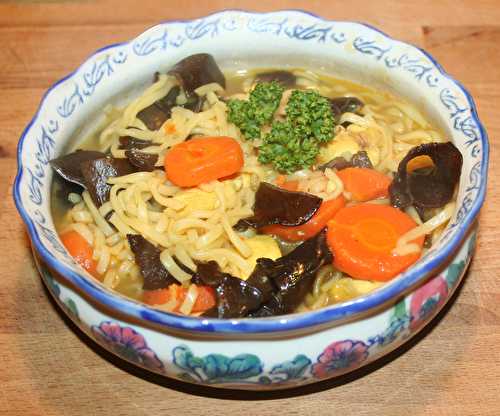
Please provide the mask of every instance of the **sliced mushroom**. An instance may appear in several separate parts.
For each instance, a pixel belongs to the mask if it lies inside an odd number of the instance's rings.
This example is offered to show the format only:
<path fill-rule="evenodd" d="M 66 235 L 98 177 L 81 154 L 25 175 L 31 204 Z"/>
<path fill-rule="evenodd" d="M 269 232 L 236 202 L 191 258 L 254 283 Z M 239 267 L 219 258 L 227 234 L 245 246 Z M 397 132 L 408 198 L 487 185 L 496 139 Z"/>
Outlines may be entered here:
<path fill-rule="evenodd" d="M 168 73 L 175 76 L 179 82 L 187 96 L 194 94 L 194 90 L 201 86 L 211 83 L 217 83 L 225 88 L 226 83 L 225 78 L 212 55 L 205 53 L 199 53 L 184 58 L 171 68 Z"/>
<path fill-rule="evenodd" d="M 320 207 L 322 199 L 314 195 L 302 192 L 294 192 L 286 190 L 265 182 L 261 182 L 255 196 L 254 216 L 240 220 L 235 227 L 238 229 L 245 229 L 249 227 L 260 228 L 267 225 L 276 224 L 291 226 L 295 226 L 303 224 L 309 220 Z"/>
<path fill-rule="evenodd" d="M 128 234 L 127 239 L 131 249 L 134 254 L 136 264 L 139 266 L 141 274 L 144 280 L 143 287 L 146 290 L 154 290 L 168 287 L 170 284 L 177 283 L 176 279 L 170 274 L 160 261 L 160 250 L 140 235 L 132 234 Z"/>
<path fill-rule="evenodd" d="M 126 150 L 125 154 L 131 164 L 136 167 L 138 171 L 150 172 L 156 169 L 160 169 L 162 167 L 157 167 L 155 166 L 158 160 L 158 155 L 154 154 L 146 153 L 136 149 Z"/>
<path fill-rule="evenodd" d="M 90 194 L 94 203 L 99 207 L 109 200 L 109 194 L 112 186 L 107 183 L 109 178 L 127 175 L 136 171 L 133 165 L 131 165 L 127 159 L 121 159 L 109 157 L 105 157 L 97 159 L 84 161 L 79 165 L 84 179 L 84 185 Z"/>
<path fill-rule="evenodd" d="M 329 99 L 331 108 L 335 119 L 338 121 L 343 113 L 349 112 L 354 113 L 358 112 L 364 105 L 362 101 L 355 97 L 337 97 Z"/>
<path fill-rule="evenodd" d="M 400 163 L 396 174 L 389 190 L 392 205 L 401 209 L 413 205 L 418 209 L 437 208 L 442 207 L 452 199 L 455 188 L 460 178 L 463 159 L 462 155 L 452 142 L 446 143 L 429 143 L 418 146 L 410 150 Z"/>
<path fill-rule="evenodd" d="M 257 74 L 254 82 L 258 83 L 261 82 L 266 82 L 268 83 L 273 81 L 277 82 L 286 88 L 292 88 L 296 83 L 296 76 L 292 73 L 288 71 L 280 70 L 272 71 Z"/>
<path fill-rule="evenodd" d="M 49 162 L 53 169 L 63 178 L 67 181 L 80 185 L 80 186 L 85 187 L 85 181 L 80 166 L 82 162 L 91 161 L 106 157 L 104 153 L 96 151 L 77 150 L 77 151 L 55 159 L 53 159 Z"/>

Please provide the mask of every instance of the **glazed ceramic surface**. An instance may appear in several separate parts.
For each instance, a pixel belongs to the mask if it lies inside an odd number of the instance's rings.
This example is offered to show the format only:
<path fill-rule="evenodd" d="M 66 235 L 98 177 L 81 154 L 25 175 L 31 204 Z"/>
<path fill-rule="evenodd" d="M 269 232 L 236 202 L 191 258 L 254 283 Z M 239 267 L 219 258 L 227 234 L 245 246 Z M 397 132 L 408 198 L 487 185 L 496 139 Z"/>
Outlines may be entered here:
<path fill-rule="evenodd" d="M 92 338 L 109 350 L 128 361 L 169 377 L 216 386 L 248 389 L 285 388 L 339 375 L 357 368 L 394 349 L 430 321 L 451 296 L 465 270 L 475 246 L 475 220 L 484 199 L 488 156 L 487 137 L 477 117 L 472 99 L 459 83 L 449 77 L 429 55 L 412 46 L 392 39 L 373 28 L 357 23 L 327 21 L 303 12 L 287 11 L 265 14 L 225 11 L 198 20 L 166 23 L 153 27 L 132 41 L 107 47 L 95 53 L 72 74 L 60 81 L 47 92 L 36 115 L 21 137 L 18 157 L 19 169 L 14 188 L 16 204 L 28 228 L 38 266 L 50 291 L 66 313 Z M 269 66 L 301 66 L 390 90 L 418 104 L 432 120 L 445 130 L 465 157 L 458 197 L 457 209 L 441 239 L 415 266 L 372 294 L 314 312 L 261 319 L 218 320 L 183 317 L 153 309 L 109 291 L 82 271 L 62 246 L 53 224 L 50 209 L 50 188 L 53 174 L 47 161 L 64 152 L 69 142 L 82 138 L 95 126 L 105 104 L 125 102 L 150 82 L 155 71 L 164 71 L 183 57 L 198 52 L 212 53 L 223 69 Z"/>

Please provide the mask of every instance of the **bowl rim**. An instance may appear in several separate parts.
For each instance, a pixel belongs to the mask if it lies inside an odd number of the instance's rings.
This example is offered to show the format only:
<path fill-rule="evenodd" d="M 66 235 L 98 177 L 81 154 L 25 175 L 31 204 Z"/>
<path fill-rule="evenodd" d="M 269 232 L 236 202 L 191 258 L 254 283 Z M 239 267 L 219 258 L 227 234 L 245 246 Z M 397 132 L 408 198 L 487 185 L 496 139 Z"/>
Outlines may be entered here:
<path fill-rule="evenodd" d="M 13 187 L 13 195 L 16 207 L 26 225 L 33 247 L 50 267 L 97 302 L 112 310 L 116 310 L 125 317 L 142 320 L 163 328 L 199 333 L 248 334 L 287 332 L 303 329 L 313 328 L 330 324 L 334 325 L 361 315 L 395 300 L 416 285 L 423 282 L 433 270 L 438 269 L 458 248 L 474 223 L 485 198 L 486 191 L 489 149 L 488 136 L 478 116 L 476 106 L 471 95 L 463 85 L 447 73 L 434 57 L 419 47 L 393 38 L 372 25 L 361 22 L 326 19 L 308 11 L 297 9 L 286 9 L 269 12 L 254 12 L 238 9 L 225 9 L 207 15 L 191 19 L 167 20 L 150 27 L 130 40 L 105 46 L 92 53 L 73 71 L 50 86 L 42 97 L 35 114 L 22 133 L 17 148 L 17 162 L 18 168 Z M 260 17 L 289 13 L 312 17 L 320 22 L 332 24 L 336 23 L 361 25 L 382 35 L 385 40 L 404 45 L 417 50 L 430 60 L 439 73 L 457 86 L 465 96 L 470 107 L 470 114 L 478 128 L 483 151 L 479 176 L 479 188 L 473 204 L 465 215 L 463 224 L 459 226 L 450 239 L 433 257 L 404 272 L 394 281 L 385 285 L 373 293 L 348 301 L 310 312 L 298 313 L 265 318 L 209 319 L 183 316 L 158 310 L 105 288 L 102 284 L 92 280 L 83 271 L 78 273 L 57 259 L 41 240 L 32 218 L 25 208 L 21 198 L 20 184 L 23 174 L 22 158 L 25 139 L 34 123 L 36 122 L 49 94 L 61 84 L 76 75 L 84 65 L 101 52 L 131 44 L 146 32 L 154 28 L 170 24 L 187 24 L 202 18 L 221 16 L 228 13 L 237 13 Z"/>

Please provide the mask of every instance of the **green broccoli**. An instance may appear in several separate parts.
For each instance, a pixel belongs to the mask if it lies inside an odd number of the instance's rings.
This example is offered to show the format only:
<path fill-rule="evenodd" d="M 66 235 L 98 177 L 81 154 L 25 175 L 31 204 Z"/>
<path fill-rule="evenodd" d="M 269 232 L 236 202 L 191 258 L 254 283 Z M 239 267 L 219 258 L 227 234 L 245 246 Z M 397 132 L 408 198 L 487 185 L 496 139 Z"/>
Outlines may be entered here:
<path fill-rule="evenodd" d="M 229 110 L 228 120 L 238 126 L 246 139 L 262 138 L 263 142 L 259 149 L 258 159 L 261 163 L 270 164 L 278 171 L 284 173 L 291 173 L 298 170 L 310 167 L 314 163 L 319 152 L 319 146 L 330 141 L 333 137 L 335 123 L 329 100 L 313 90 L 294 90 L 291 94 L 286 107 L 286 121 L 271 121 L 279 105 L 284 89 L 276 82 L 270 83 L 259 83 L 251 93 L 248 101 L 236 100 L 230 100 L 228 104 Z M 262 126 L 270 125 L 271 129 L 267 134 L 262 134 Z"/>
<path fill-rule="evenodd" d="M 259 83 L 250 94 L 248 101 L 238 100 L 235 99 L 228 102 L 229 113 L 228 114 L 228 120 L 238 126 L 246 139 L 254 139 L 261 138 L 261 127 L 271 122 L 273 116 L 279 105 L 284 89 L 279 83 L 274 81 L 270 83 Z"/>
<path fill-rule="evenodd" d="M 272 164 L 277 171 L 285 173 L 290 173 L 312 165 L 315 160 L 319 150 L 317 144 L 313 141 L 308 139 L 304 139 L 292 125 L 289 121 L 285 122 L 276 121 L 272 125 L 271 131 L 264 137 L 264 142 L 259 148 L 259 154 L 258 159 L 261 163 L 268 164 Z"/>

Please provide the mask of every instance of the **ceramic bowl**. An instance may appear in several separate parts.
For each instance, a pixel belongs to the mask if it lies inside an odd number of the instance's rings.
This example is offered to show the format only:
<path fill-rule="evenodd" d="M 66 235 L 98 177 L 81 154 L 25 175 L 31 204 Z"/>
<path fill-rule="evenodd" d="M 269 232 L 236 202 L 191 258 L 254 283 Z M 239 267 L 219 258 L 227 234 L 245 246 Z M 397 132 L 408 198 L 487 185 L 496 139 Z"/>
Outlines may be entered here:
<path fill-rule="evenodd" d="M 443 70 L 430 55 L 411 45 L 392 39 L 376 29 L 359 23 L 328 21 L 304 12 L 288 11 L 260 14 L 237 11 L 224 11 L 200 19 L 161 23 L 128 42 L 106 47 L 93 54 L 74 72 L 51 87 L 45 95 L 37 112 L 20 139 L 18 151 L 18 172 L 14 187 L 15 202 L 29 232 L 36 261 L 44 281 L 57 302 L 82 331 L 111 352 L 136 365 L 171 378 L 218 387 L 259 390 L 293 387 L 340 375 L 358 368 L 389 352 L 408 339 L 429 322 L 450 298 L 461 279 L 474 251 L 478 215 L 485 193 L 488 157 L 487 138 L 469 93 Z M 181 58 L 197 52 L 210 52 L 224 69 L 271 66 L 298 66 L 312 69 L 392 91 L 418 104 L 433 121 L 443 128 L 465 157 L 459 189 L 457 209 L 439 242 L 410 269 L 372 294 L 314 312 L 261 319 L 218 320 L 183 317 L 156 310 L 112 292 L 86 274 L 69 256 L 56 233 L 51 215 L 50 192 L 53 174 L 47 161 L 62 154 L 68 143 L 87 133 L 106 104 L 127 99 L 150 82 L 154 72 L 165 70 Z"/>

